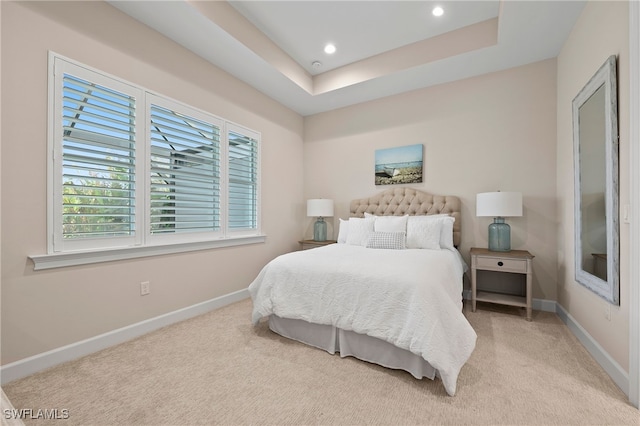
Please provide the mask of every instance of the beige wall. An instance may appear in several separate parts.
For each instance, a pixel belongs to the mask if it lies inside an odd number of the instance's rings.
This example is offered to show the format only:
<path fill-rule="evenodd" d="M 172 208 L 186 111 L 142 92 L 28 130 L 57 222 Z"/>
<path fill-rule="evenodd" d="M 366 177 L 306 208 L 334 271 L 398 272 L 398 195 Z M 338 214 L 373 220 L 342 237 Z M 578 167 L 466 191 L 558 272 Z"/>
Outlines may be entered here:
<path fill-rule="evenodd" d="M 302 117 L 296 114 L 103 2 L 21 3 L 2 2 L 2 130 L 2 246 L 2 300 L 1 313 L 2 365 L 245 288 L 266 262 L 281 253 L 296 249 L 301 232 L 300 218 L 303 214 L 302 159 Z M 55 52 L 261 132 L 262 138 L 263 229 L 267 236 L 266 243 L 254 245 L 35 272 L 27 256 L 46 253 L 47 50 Z M 140 297 L 139 282 L 145 280 L 151 281 L 151 295 Z"/>
<path fill-rule="evenodd" d="M 557 59 L 558 90 L 557 97 L 558 124 L 557 145 L 557 186 L 559 229 L 558 257 L 559 271 L 558 301 L 624 370 L 628 372 L 629 360 L 629 301 L 630 279 L 629 272 L 630 250 L 629 225 L 621 221 L 620 230 L 620 301 L 620 306 L 611 306 L 611 321 L 605 320 L 604 311 L 610 304 L 575 282 L 574 274 L 573 153 L 571 101 L 610 55 L 618 55 L 618 101 L 620 145 L 619 198 L 621 207 L 630 203 L 630 177 L 628 157 L 630 153 L 629 130 L 629 79 L 628 28 L 629 14 L 627 2 L 588 2 Z"/>
<path fill-rule="evenodd" d="M 534 255 L 534 298 L 556 300 L 556 234 L 557 226 L 555 192 L 556 98 L 556 60 L 548 60 L 513 69 L 415 91 L 330 112 L 305 117 L 304 130 L 305 198 L 334 198 L 336 205 L 335 216 L 331 222 L 338 223 L 337 217 L 347 218 L 350 199 L 370 196 L 391 186 L 374 186 L 374 154 L 376 149 L 417 144 L 424 144 L 424 183 L 409 186 L 435 194 L 460 196 L 462 203 L 462 243 L 460 249 L 467 262 L 469 247 L 487 247 L 487 228 L 492 218 L 475 218 L 475 197 L 478 192 L 501 190 L 523 192 L 524 217 L 507 219 L 512 229 L 512 249 L 529 249 Z M 311 236 L 311 220 L 305 230 Z"/>

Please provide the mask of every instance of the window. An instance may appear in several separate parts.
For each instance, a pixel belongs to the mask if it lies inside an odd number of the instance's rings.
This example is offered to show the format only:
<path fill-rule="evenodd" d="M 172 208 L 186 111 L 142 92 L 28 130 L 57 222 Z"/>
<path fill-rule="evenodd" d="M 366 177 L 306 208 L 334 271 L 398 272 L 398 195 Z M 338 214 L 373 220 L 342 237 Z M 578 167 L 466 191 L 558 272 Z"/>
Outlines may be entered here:
<path fill-rule="evenodd" d="M 135 214 L 133 209 L 135 198 L 134 194 L 135 158 L 135 129 L 133 125 L 135 108 L 135 101 L 132 97 L 80 79 L 64 73 L 63 81 L 62 188 L 62 229 L 63 239 L 89 238 L 99 236 L 133 235 L 134 231 Z"/>
<path fill-rule="evenodd" d="M 228 143 L 228 153 L 229 159 L 228 163 L 229 189 L 228 203 L 229 209 L 229 228 L 233 230 L 242 230 L 253 229 L 257 227 L 258 167 L 258 147 L 257 136 L 251 137 L 237 129 L 228 131 L 227 137 Z"/>
<path fill-rule="evenodd" d="M 181 244 L 193 242 L 222 241 L 260 234 L 259 222 L 259 153 L 260 137 L 258 133 L 205 112 L 108 76 L 52 54 L 52 82 L 50 120 L 51 163 L 49 185 L 49 225 L 52 230 L 49 247 L 50 254 L 89 250 Z"/>
<path fill-rule="evenodd" d="M 189 234 L 218 236 L 222 233 L 221 216 L 221 130 L 224 125 L 223 121 L 153 95 L 148 95 L 147 100 L 149 114 L 150 158 L 149 222 L 151 238 L 159 239 L 176 234 Z"/>

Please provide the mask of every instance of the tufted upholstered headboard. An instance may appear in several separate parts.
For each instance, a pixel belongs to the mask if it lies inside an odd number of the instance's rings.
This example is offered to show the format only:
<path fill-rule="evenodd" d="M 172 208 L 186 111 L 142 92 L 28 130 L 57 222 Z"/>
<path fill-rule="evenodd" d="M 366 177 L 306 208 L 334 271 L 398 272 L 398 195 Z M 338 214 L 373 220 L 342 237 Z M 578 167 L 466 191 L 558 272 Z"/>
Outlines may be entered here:
<path fill-rule="evenodd" d="M 461 238 L 461 203 L 458 197 L 454 196 L 444 196 L 434 195 L 410 188 L 393 188 L 368 198 L 352 200 L 350 204 L 350 217 L 364 217 L 365 212 L 379 216 L 388 215 L 392 215 L 401 216 L 406 214 L 411 215 L 420 215 L 449 214 L 455 218 L 453 233 L 453 240 L 456 247 L 460 246 Z"/>

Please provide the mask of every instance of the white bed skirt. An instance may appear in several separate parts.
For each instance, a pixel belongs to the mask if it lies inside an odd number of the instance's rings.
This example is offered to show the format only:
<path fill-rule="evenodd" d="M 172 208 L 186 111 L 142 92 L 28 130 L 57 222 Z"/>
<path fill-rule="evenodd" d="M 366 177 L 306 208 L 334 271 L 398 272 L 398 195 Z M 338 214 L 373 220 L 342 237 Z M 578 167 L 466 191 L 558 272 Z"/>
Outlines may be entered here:
<path fill-rule="evenodd" d="M 308 345 L 322 349 L 332 354 L 339 353 L 341 357 L 351 356 L 358 359 L 393 369 L 400 369 L 408 372 L 418 379 L 425 377 L 433 380 L 438 372 L 425 360 L 421 357 L 382 340 L 350 331 L 346 331 L 332 326 L 315 324 L 300 320 L 281 318 L 274 315 L 269 315 L 269 328 L 276 333 L 284 337 L 304 343 Z"/>

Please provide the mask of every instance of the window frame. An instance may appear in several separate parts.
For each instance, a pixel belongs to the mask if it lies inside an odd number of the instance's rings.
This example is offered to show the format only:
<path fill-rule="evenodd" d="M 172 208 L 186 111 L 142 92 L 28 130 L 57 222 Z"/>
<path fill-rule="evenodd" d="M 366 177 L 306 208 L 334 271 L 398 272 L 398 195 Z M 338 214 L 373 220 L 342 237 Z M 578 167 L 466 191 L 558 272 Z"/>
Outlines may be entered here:
<path fill-rule="evenodd" d="M 35 270 L 175 253 L 264 242 L 266 238 L 262 232 L 261 219 L 261 133 L 166 96 L 85 65 L 50 51 L 48 71 L 47 204 L 47 254 L 28 256 L 33 260 Z M 126 94 L 134 93 L 136 101 L 135 194 L 135 233 L 133 237 L 109 237 L 79 241 L 62 241 L 62 137 L 62 110 L 63 76 L 66 73 Z M 160 238 L 150 232 L 150 106 L 155 98 L 159 107 L 165 108 L 169 105 L 198 114 L 198 119 L 214 120 L 220 127 L 220 232 L 171 233 Z M 232 128 L 234 132 L 253 138 L 257 141 L 256 219 L 256 229 L 232 230 L 228 228 L 228 135 Z"/>

